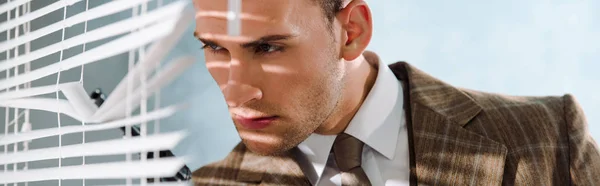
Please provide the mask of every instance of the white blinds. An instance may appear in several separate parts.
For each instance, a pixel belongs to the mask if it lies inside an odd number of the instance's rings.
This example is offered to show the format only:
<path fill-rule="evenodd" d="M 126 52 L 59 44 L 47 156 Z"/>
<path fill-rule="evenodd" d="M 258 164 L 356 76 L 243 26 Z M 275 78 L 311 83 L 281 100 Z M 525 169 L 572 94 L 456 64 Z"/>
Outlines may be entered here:
<path fill-rule="evenodd" d="M 185 132 L 179 131 L 160 134 L 156 125 L 154 133 L 148 132 L 147 123 L 171 116 L 183 107 L 183 105 L 160 106 L 159 94 L 160 88 L 166 85 L 194 63 L 195 59 L 189 56 L 179 56 L 161 66 L 163 61 L 194 19 L 194 14 L 190 6 L 191 1 L 185 0 L 162 4 L 162 0 L 113 0 L 89 9 L 87 7 L 90 0 L 60 0 L 35 10 L 31 10 L 32 0 L 9 0 L 0 6 L 0 12 L 5 13 L 7 21 L 0 23 L 0 32 L 6 32 L 7 38 L 0 45 L 0 51 L 7 55 L 0 63 L 0 106 L 5 112 L 0 124 L 4 131 L 0 136 L 0 148 L 4 149 L 0 156 L 0 166 L 4 169 L 0 173 L 0 185 L 26 185 L 32 182 L 59 180 L 58 185 L 62 185 L 62 180 L 83 180 L 83 186 L 88 179 L 126 179 L 126 185 L 134 185 L 132 179 L 139 179 L 139 185 L 183 185 L 187 183 L 146 183 L 146 178 L 170 177 L 176 174 L 184 164 L 184 157 L 178 157 L 147 159 L 143 153 L 172 149 L 186 136 Z M 95 104 L 84 87 L 83 70 L 85 65 L 101 61 L 114 56 L 129 53 L 129 60 L 122 63 L 129 63 L 128 72 L 99 108 Z M 85 142 L 85 132 L 116 129 L 126 127 L 126 136 L 121 139 Z M 56 113 L 58 117 L 51 117 L 46 120 L 59 120 L 55 128 L 35 129 L 36 123 L 30 123 L 31 110 Z M 87 22 L 123 12 L 132 11 L 132 17 L 87 31 Z M 238 15 L 241 8 L 241 0 L 230 0 L 230 34 L 239 35 L 240 23 Z M 34 30 L 31 29 L 31 22 L 53 12 L 62 10 L 63 14 L 62 20 Z M 31 42 L 57 31 L 61 31 L 63 40 L 31 51 Z M 85 157 L 126 154 L 127 159 L 123 162 L 85 164 Z M 29 149 L 30 141 L 58 135 L 58 146 L 35 149 Z M 72 82 L 61 82 L 61 72 L 81 68 L 81 80 Z M 82 144 L 62 145 L 62 136 L 82 132 L 84 139 Z M 29 168 L 26 163 L 30 162 L 58 159 L 58 166 L 45 168 Z M 71 26 L 85 23 L 85 32 L 76 36 L 65 39 L 65 29 Z M 67 17 L 68 8 L 75 3 L 86 3 L 86 11 Z M 84 163 L 80 165 L 62 165 L 61 158 L 84 157 Z M 61 126 L 61 114 L 80 121 L 81 125 Z M 64 57 L 63 53 L 70 48 L 82 45 L 84 51 L 74 56 Z M 31 86 L 32 81 L 57 76 L 55 83 Z M 60 53 L 60 60 L 38 64 L 43 57 Z M 86 50 L 86 44 L 102 40 L 110 40 L 102 45 Z M 140 126 L 140 136 L 130 136 L 131 126 Z M 147 101 L 154 95 L 155 108 L 148 110 Z M 149 3 L 157 3 L 157 8 L 148 11 Z M 131 156 L 138 153 L 143 155 L 138 160 Z M 32 69 L 32 65 L 39 68 Z"/>

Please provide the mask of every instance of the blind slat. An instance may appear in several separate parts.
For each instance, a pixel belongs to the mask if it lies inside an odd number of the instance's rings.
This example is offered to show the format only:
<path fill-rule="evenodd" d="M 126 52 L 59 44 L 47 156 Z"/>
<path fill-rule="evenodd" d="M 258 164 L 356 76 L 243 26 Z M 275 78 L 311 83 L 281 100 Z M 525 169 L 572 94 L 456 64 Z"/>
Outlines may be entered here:
<path fill-rule="evenodd" d="M 80 116 L 79 121 L 87 121 L 98 109 L 93 100 L 91 100 L 88 94 L 85 90 L 82 82 L 77 84 L 66 84 L 61 87 L 61 91 L 64 95 L 76 113 Z"/>
<path fill-rule="evenodd" d="M 46 6 L 37 10 L 16 18 L 4 23 L 0 24 L 0 32 L 3 32 L 9 29 L 13 29 L 19 25 L 26 23 L 43 16 L 54 11 L 62 8 L 66 5 L 70 5 L 77 2 L 82 0 L 61 0 Z"/>
<path fill-rule="evenodd" d="M 30 0 L 17 0 L 13 1 L 7 2 L 6 3 L 1 5 L 0 8 L 0 12 L 6 12 L 26 3 L 32 1 Z"/>
<path fill-rule="evenodd" d="M 152 71 L 148 69 L 154 69 L 167 55 L 184 34 L 189 24 L 195 17 L 192 10 L 186 9 L 186 13 L 183 14 L 179 21 L 175 26 L 175 28 L 169 35 L 153 44 L 146 52 L 146 55 L 142 57 L 142 60 L 132 69 L 129 72 L 123 79 L 116 87 L 111 94 L 114 95 L 123 95 L 127 94 L 127 89 L 128 81 L 125 81 L 130 78 L 137 80 L 141 76 L 142 69 L 145 69 L 146 75 L 147 77 Z M 121 100 L 113 99 L 107 99 L 103 104 L 98 111 L 100 113 L 105 113 L 117 104 Z M 139 87 L 139 81 L 133 81 L 131 87 Z"/>
<path fill-rule="evenodd" d="M 60 108 L 61 112 L 78 120 L 86 120 L 96 112 L 98 108 L 94 104 L 85 91 L 82 84 L 78 82 L 71 82 L 73 83 L 68 83 L 24 89 L 2 93 L 0 93 L 0 106 L 4 106 L 18 108 L 40 110 L 53 112 L 57 112 Z M 55 93 L 57 91 L 61 91 L 67 99 L 58 101 L 53 98 L 26 98 L 31 96 L 40 95 L 51 93 Z M 59 104 L 59 107 L 53 106 L 53 103 Z"/>
<path fill-rule="evenodd" d="M 85 43 L 91 42 L 129 32 L 133 30 L 158 21 L 171 18 L 182 12 L 185 7 L 186 3 L 179 1 L 160 8 L 149 13 L 109 24 L 61 42 L 52 47 L 44 47 L 47 48 L 54 49 L 44 53 L 42 56 L 50 54 L 59 50 L 61 47 L 68 48 Z M 19 39 L 5 41 L 0 44 L 0 51 L 4 51 L 34 40 L 58 30 L 64 28 L 65 26 L 90 20 L 118 12 L 118 11 L 109 8 L 114 7 L 114 6 L 103 5 L 98 8 L 93 9 L 74 16 L 67 19 L 25 34 L 19 37 Z M 15 66 L 6 66 L 7 64 L 2 65 L 3 60 L 0 64 L 0 70 L 4 70 Z M 25 61 L 31 61 L 38 58 L 30 58 Z M 122 1 L 114 1 L 109 4 L 114 4 Z M 32 53 L 34 53 L 44 49 L 38 49 Z M 123 7 L 117 10 L 121 11 Z M 96 10 L 97 12 L 92 12 L 92 10 Z"/>
<path fill-rule="evenodd" d="M 59 128 L 54 128 L 34 130 L 29 132 L 20 133 L 16 135 L 15 134 L 11 134 L 0 136 L 0 145 L 6 145 L 14 143 L 32 140 L 47 137 L 68 134 L 82 132 L 98 131 L 100 130 L 115 129 L 121 127 L 134 125 L 146 121 L 150 121 L 164 118 L 168 117 L 172 115 L 178 110 L 184 106 L 170 106 L 168 107 L 162 108 L 148 113 L 144 116 L 136 116 L 105 123 L 81 126 L 66 126 Z"/>
<path fill-rule="evenodd" d="M 60 111 L 60 113 L 64 114 L 78 120 L 84 119 L 79 115 L 77 113 L 73 108 L 70 102 L 66 100 L 58 100 L 54 98 L 23 98 L 21 99 L 17 99 L 0 101 L 0 107 L 5 107 L 25 109 L 37 110 L 53 112 L 57 112 Z"/>
<path fill-rule="evenodd" d="M 122 101 L 106 110 L 109 112 L 104 113 L 100 113 L 99 109 L 93 117 L 92 115 L 92 120 L 97 120 L 102 121 L 125 117 L 126 113 L 130 113 L 136 109 L 140 105 L 141 101 L 141 97 L 142 91 L 144 91 L 148 94 L 151 94 L 157 91 L 162 87 L 169 83 L 181 74 L 192 65 L 194 64 L 195 60 L 193 57 L 182 57 L 172 61 L 153 77 L 149 80 L 145 89 L 141 91 L 141 87 L 137 88 L 132 92 L 130 94 L 130 110 L 126 111 L 127 102 Z M 126 100 L 126 94 L 120 95 L 113 93 L 109 99 L 118 100 Z"/>
<path fill-rule="evenodd" d="M 54 91 L 60 90 L 64 94 L 67 99 L 66 100 L 51 98 L 24 98 L 18 99 L 0 100 L 0 106 L 27 109 L 40 110 L 54 112 L 60 112 L 80 121 L 87 121 L 98 109 L 97 107 L 89 97 L 86 92 L 81 83 L 69 83 L 55 86 Z M 42 87 L 46 89 L 34 89 L 45 91 L 38 94 L 41 94 L 51 91 L 51 87 Z M 32 91 L 24 91 L 28 93 Z"/>
<path fill-rule="evenodd" d="M 18 163 L 32 161 L 55 159 L 60 157 L 65 158 L 88 156 L 115 155 L 127 153 L 135 153 L 143 151 L 162 150 L 166 150 L 174 148 L 185 135 L 185 132 L 175 132 L 171 133 L 160 134 L 144 137 L 138 137 L 126 139 L 121 139 L 87 143 L 57 147 L 48 148 L 17 152 L 18 153 L 0 154 L 0 164 Z"/>
<path fill-rule="evenodd" d="M 47 94 L 56 92 L 57 88 L 62 91 L 64 87 L 73 84 L 81 84 L 78 82 L 70 82 L 66 83 L 63 83 L 58 85 L 51 85 L 34 87 L 5 92 L 0 93 L 0 103 L 4 100 L 16 99 Z"/>
<path fill-rule="evenodd" d="M 162 158 L 160 159 L 155 159 L 142 162 L 123 162 L 96 164 L 90 164 L 79 166 L 64 166 L 60 168 L 55 168 L 35 169 L 13 172 L 0 173 L 0 183 L 32 182 L 36 181 L 53 180 L 60 178 L 63 180 L 78 179 L 111 179 L 128 178 L 151 177 L 169 177 L 175 175 L 184 164 L 183 158 Z"/>
<path fill-rule="evenodd" d="M 64 71 L 87 64 L 119 54 L 144 45 L 156 40 L 167 35 L 171 30 L 164 28 L 173 28 L 174 21 L 167 21 L 152 26 L 135 33 L 127 35 L 95 48 L 70 58 L 64 60 L 59 63 L 57 62 L 27 73 L 20 74 L 19 76 L 13 78 L 0 80 L 0 89 L 3 89 L 26 83 L 58 72 L 59 71 Z"/>
<path fill-rule="evenodd" d="M 103 121 L 112 120 L 125 117 L 126 113 L 126 102 L 116 102 L 120 103 L 114 106 L 106 113 L 99 113 L 97 108 L 94 104 L 92 100 L 90 100 L 81 83 L 69 83 L 57 86 L 48 86 L 37 89 L 43 91 L 38 93 L 32 92 L 26 89 L 13 92 L 7 92 L 12 94 L 14 98 L 18 92 L 25 92 L 25 95 L 31 95 L 56 92 L 57 88 L 62 91 L 67 100 L 58 100 L 51 98 L 32 98 L 10 99 L 0 100 L 0 106 L 56 112 L 60 111 L 62 113 L 80 121 Z M 132 105 L 127 113 L 130 113 L 139 106 L 142 91 L 146 91 L 149 94 L 153 93 L 172 81 L 192 65 L 196 59 L 189 57 L 181 57 L 169 62 L 167 66 L 148 81 L 146 90 L 141 90 L 141 87 L 137 87 L 131 94 Z M 126 95 L 113 94 L 107 99 L 124 100 Z"/>

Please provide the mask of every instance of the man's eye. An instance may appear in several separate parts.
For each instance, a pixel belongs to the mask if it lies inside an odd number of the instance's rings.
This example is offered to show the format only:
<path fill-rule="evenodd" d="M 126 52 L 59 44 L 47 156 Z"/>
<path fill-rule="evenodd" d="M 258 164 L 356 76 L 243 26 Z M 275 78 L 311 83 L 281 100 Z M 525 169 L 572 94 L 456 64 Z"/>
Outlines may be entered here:
<path fill-rule="evenodd" d="M 218 51 L 223 49 L 224 48 L 214 44 L 206 44 L 201 48 L 206 49 L 210 49 L 214 51 Z"/>
<path fill-rule="evenodd" d="M 277 46 L 269 44 L 261 44 L 256 47 L 256 51 L 254 52 L 261 54 L 266 54 L 275 52 L 283 50 L 282 49 L 282 47 Z"/>

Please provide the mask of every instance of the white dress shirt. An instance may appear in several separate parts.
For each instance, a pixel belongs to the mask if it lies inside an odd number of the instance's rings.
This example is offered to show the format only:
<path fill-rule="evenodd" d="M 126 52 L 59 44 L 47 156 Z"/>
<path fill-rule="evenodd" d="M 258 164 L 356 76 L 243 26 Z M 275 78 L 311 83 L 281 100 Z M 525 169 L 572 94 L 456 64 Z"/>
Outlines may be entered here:
<path fill-rule="evenodd" d="M 409 161 L 408 138 L 403 106 L 403 95 L 401 83 L 395 76 L 389 67 L 374 56 L 369 56 L 369 59 L 377 60 L 369 62 L 377 65 L 378 73 L 374 85 L 354 117 L 344 132 L 353 136 L 365 143 L 362 155 L 362 167 L 371 182 L 375 186 L 408 185 L 410 172 Z M 330 151 L 337 135 L 325 135 L 313 134 L 297 146 L 304 156 L 298 160 L 300 167 L 313 185 L 318 186 L 341 186 L 341 174 Z"/>

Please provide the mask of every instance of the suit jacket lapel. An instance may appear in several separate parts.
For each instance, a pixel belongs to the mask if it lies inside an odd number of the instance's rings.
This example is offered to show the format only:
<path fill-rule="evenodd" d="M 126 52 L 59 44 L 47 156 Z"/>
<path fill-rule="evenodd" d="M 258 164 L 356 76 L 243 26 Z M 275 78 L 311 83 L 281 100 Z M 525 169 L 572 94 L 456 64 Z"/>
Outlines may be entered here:
<path fill-rule="evenodd" d="M 236 180 L 240 182 L 251 183 L 262 185 L 311 185 L 296 162 L 292 151 L 289 152 L 280 156 L 263 156 L 253 153 L 246 149 L 243 159 L 241 162 L 239 170 L 237 174 Z"/>
<path fill-rule="evenodd" d="M 458 89 L 453 87 L 422 72 L 406 63 L 402 62 L 390 65 L 391 69 L 404 84 L 406 117 L 408 121 L 410 158 L 411 162 L 411 185 L 421 184 L 434 185 L 493 185 L 501 183 L 507 149 L 504 145 L 462 128 L 470 122 L 482 109 L 474 100 Z"/>

